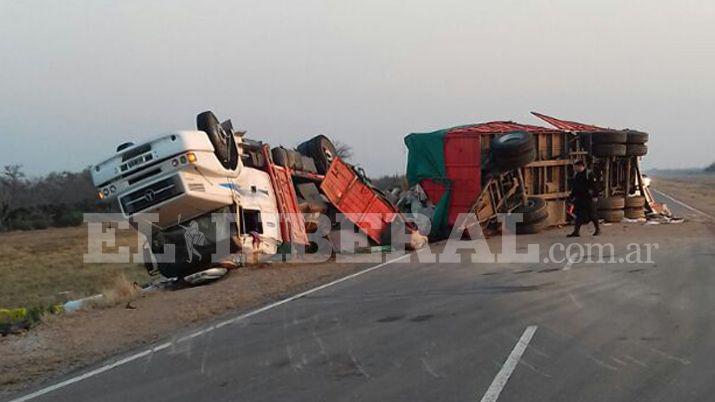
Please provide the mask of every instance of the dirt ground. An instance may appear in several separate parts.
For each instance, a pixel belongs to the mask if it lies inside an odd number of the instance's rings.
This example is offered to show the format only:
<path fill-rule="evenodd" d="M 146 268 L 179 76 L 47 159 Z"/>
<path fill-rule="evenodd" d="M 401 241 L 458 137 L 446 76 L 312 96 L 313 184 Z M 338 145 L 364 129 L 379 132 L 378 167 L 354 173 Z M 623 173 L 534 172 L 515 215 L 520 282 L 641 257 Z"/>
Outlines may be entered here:
<path fill-rule="evenodd" d="M 114 355 L 165 339 L 170 339 L 199 324 L 229 314 L 235 314 L 349 274 L 375 263 L 352 264 L 328 262 L 319 264 L 272 264 L 262 267 L 240 269 L 230 273 L 225 279 L 208 285 L 174 291 L 158 291 L 143 294 L 127 306 L 123 303 L 114 307 L 91 310 L 49 318 L 28 333 L 0 338 L 0 396 L 19 390 L 100 361 Z M 715 213 L 715 180 L 678 180 L 670 179 L 656 179 L 654 186 L 709 213 Z M 667 236 L 687 236 L 691 223 L 667 226 Z M 617 230 L 645 230 L 634 226 Z"/>
<path fill-rule="evenodd" d="M 664 178 L 658 177 L 653 177 L 653 187 L 682 201 L 711 215 L 715 215 L 715 175 L 691 175 L 693 176 L 673 177 Z"/>

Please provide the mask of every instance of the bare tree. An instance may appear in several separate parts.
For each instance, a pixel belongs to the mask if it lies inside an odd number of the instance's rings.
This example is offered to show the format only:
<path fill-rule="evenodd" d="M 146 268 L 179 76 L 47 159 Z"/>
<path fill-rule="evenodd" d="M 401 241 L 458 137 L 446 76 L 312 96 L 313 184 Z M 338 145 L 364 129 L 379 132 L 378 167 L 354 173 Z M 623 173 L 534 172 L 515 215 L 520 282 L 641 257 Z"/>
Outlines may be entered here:
<path fill-rule="evenodd" d="M 27 185 L 25 175 L 21 170 L 21 165 L 14 164 L 16 165 L 5 165 L 0 175 L 0 229 L 4 229 L 7 225 L 7 222 L 11 215 L 12 209 L 18 204 L 17 197 Z"/>
<path fill-rule="evenodd" d="M 349 160 L 353 155 L 353 151 L 351 146 L 342 142 L 338 141 L 335 141 L 334 143 L 336 150 L 337 156 L 344 160 Z"/>

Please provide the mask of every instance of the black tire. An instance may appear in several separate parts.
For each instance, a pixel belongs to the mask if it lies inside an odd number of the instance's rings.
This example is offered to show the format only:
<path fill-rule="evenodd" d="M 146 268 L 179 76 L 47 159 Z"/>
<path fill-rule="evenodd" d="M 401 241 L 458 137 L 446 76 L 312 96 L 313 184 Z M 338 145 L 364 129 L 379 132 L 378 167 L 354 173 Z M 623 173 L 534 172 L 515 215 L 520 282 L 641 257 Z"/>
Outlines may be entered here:
<path fill-rule="evenodd" d="M 647 154 L 647 145 L 644 144 L 628 143 L 626 149 L 626 155 L 629 156 L 643 156 Z"/>
<path fill-rule="evenodd" d="M 624 215 L 624 210 L 620 209 L 621 210 L 599 210 L 598 213 L 599 217 L 603 219 L 607 222 L 615 223 L 623 221 Z"/>
<path fill-rule="evenodd" d="M 309 140 L 298 145 L 297 149 L 300 154 L 313 158 L 315 162 L 316 169 L 319 174 L 326 174 L 333 160 L 337 155 L 337 153 L 334 145 L 325 135 L 319 135 Z"/>
<path fill-rule="evenodd" d="M 245 166 L 254 168 L 261 169 L 265 167 L 265 159 L 262 153 L 258 151 L 254 151 L 245 151 L 244 156 L 245 160 L 243 161 Z"/>
<path fill-rule="evenodd" d="M 624 211 L 624 215 L 626 218 L 633 219 L 639 219 L 644 218 L 646 217 L 645 212 L 642 207 L 640 208 L 626 208 Z"/>
<path fill-rule="evenodd" d="M 513 132 L 511 133 L 507 133 L 494 138 L 491 144 L 491 150 L 492 154 L 500 158 L 510 158 L 522 155 L 534 149 L 534 139 L 532 134 L 527 132 Z"/>
<path fill-rule="evenodd" d="M 618 156 L 626 156 L 626 144 L 608 143 L 599 143 L 593 145 L 592 150 L 592 154 L 599 157 Z"/>
<path fill-rule="evenodd" d="M 492 162 L 495 167 L 500 170 L 508 170 L 517 169 L 527 165 L 532 162 L 536 159 L 536 152 L 533 148 L 527 151 L 523 154 L 510 157 L 500 157 L 496 154 L 492 154 Z"/>
<path fill-rule="evenodd" d="M 523 214 L 521 224 L 528 224 L 541 221 L 548 217 L 547 203 L 544 199 L 536 197 L 529 197 L 526 204 L 519 207 L 513 212 Z"/>
<path fill-rule="evenodd" d="M 251 153 L 253 165 L 254 168 L 263 169 L 266 165 L 266 161 L 263 153 L 261 152 L 256 151 Z"/>
<path fill-rule="evenodd" d="M 647 142 L 649 137 L 648 133 L 631 130 L 626 130 L 627 136 L 627 140 L 626 142 L 630 144 L 643 144 Z"/>
<path fill-rule="evenodd" d="M 301 170 L 303 169 L 302 164 L 302 156 L 298 151 L 292 150 L 286 150 L 287 152 L 289 167 L 292 169 L 297 170 Z"/>
<path fill-rule="evenodd" d="M 228 169 L 235 169 L 238 161 L 238 153 L 232 133 L 228 133 L 224 130 L 216 116 L 210 110 L 197 115 L 196 120 L 197 129 L 206 133 L 214 148 L 214 152 L 217 157 L 223 166 Z"/>
<path fill-rule="evenodd" d="M 516 229 L 516 234 L 535 234 L 541 232 L 547 225 L 547 218 L 542 219 L 542 220 L 530 223 L 524 224 L 517 224 Z"/>
<path fill-rule="evenodd" d="M 621 144 L 627 142 L 627 133 L 623 131 L 605 131 L 603 132 L 597 132 L 592 134 L 592 140 L 593 144 Z"/>
<path fill-rule="evenodd" d="M 288 150 L 282 147 L 274 147 L 271 152 L 273 163 L 279 166 L 288 167 L 290 166 L 290 163 L 288 155 Z"/>
<path fill-rule="evenodd" d="M 310 157 L 306 156 L 302 156 L 302 166 L 304 171 L 310 173 L 317 173 L 317 168 L 316 168 L 314 160 Z"/>
<path fill-rule="evenodd" d="M 597 210 L 620 210 L 624 209 L 625 205 L 625 199 L 622 197 L 606 197 L 602 198 L 598 198 L 597 203 Z"/>
<path fill-rule="evenodd" d="M 641 196 L 633 196 L 625 198 L 625 202 L 624 207 L 627 208 L 638 208 L 642 209 L 644 207 L 645 203 L 645 197 Z"/>

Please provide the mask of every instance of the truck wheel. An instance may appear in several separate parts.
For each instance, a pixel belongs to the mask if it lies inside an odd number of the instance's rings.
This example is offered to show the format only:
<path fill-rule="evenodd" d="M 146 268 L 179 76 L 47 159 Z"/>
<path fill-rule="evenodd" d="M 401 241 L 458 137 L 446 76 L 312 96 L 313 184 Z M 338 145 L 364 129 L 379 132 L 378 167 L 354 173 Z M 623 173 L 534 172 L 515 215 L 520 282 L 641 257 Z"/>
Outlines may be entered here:
<path fill-rule="evenodd" d="M 626 130 L 627 136 L 627 140 L 626 142 L 630 144 L 643 144 L 647 142 L 649 137 L 648 133 L 631 130 Z"/>
<path fill-rule="evenodd" d="M 547 225 L 547 218 L 542 219 L 542 220 L 530 223 L 522 224 L 517 224 L 516 229 L 516 234 L 535 234 L 541 232 Z"/>
<path fill-rule="evenodd" d="M 263 169 L 265 166 L 265 160 L 264 156 L 261 152 L 257 151 L 251 151 L 250 154 L 251 161 L 252 167 L 259 169 Z"/>
<path fill-rule="evenodd" d="M 623 131 L 606 131 L 602 132 L 593 133 L 592 140 L 593 144 L 621 144 L 627 142 L 627 133 Z"/>
<path fill-rule="evenodd" d="M 638 219 L 645 218 L 645 212 L 642 207 L 638 208 L 626 208 L 624 211 L 624 215 L 626 218 L 633 219 Z"/>
<path fill-rule="evenodd" d="M 235 169 L 238 161 L 238 153 L 232 133 L 225 132 L 216 116 L 210 110 L 197 115 L 196 120 L 197 129 L 201 131 L 205 132 L 213 146 L 215 154 L 223 166 L 228 169 Z"/>
<path fill-rule="evenodd" d="M 645 197 L 641 196 L 632 196 L 626 198 L 624 207 L 627 208 L 640 208 L 642 209 L 645 204 Z"/>
<path fill-rule="evenodd" d="M 592 152 L 594 156 L 602 157 L 615 156 L 626 156 L 626 143 L 598 143 L 593 145 Z"/>
<path fill-rule="evenodd" d="M 496 137 L 492 140 L 491 149 L 492 154 L 501 158 L 510 158 L 522 155 L 534 149 L 534 139 L 532 134 L 527 132 L 512 132 Z"/>
<path fill-rule="evenodd" d="M 289 157 L 288 159 L 287 149 L 280 147 L 274 147 L 271 151 L 273 163 L 279 166 L 288 167 L 290 166 Z"/>
<path fill-rule="evenodd" d="M 599 217 L 603 219 L 608 222 L 614 223 L 621 222 L 624 217 L 624 210 L 620 209 L 620 210 L 613 209 L 615 210 L 598 210 Z"/>
<path fill-rule="evenodd" d="M 302 157 L 302 155 L 297 151 L 289 149 L 286 150 L 288 161 L 288 165 L 291 169 L 298 170 L 303 170 Z"/>
<path fill-rule="evenodd" d="M 319 174 L 326 174 L 333 160 L 337 155 L 335 147 L 331 141 L 325 135 L 318 135 L 309 140 L 298 145 L 297 149 L 300 154 L 310 157 L 315 161 L 316 169 Z"/>
<path fill-rule="evenodd" d="M 535 149 L 531 148 L 533 149 L 527 151 L 523 154 L 510 157 L 500 157 L 493 153 L 492 154 L 492 161 L 495 166 L 500 170 L 508 170 L 517 169 L 522 167 L 534 161 L 536 157 Z"/>
<path fill-rule="evenodd" d="M 522 218 L 522 224 L 527 224 L 541 221 L 548 217 L 547 203 L 544 199 L 536 197 L 529 197 L 526 204 L 519 207 L 513 213 L 519 213 L 523 214 Z"/>
<path fill-rule="evenodd" d="M 631 156 L 643 156 L 647 154 L 647 145 L 644 144 L 628 143 L 626 147 L 626 155 Z"/>
<path fill-rule="evenodd" d="M 625 199 L 622 197 L 604 197 L 602 198 L 598 198 L 597 203 L 597 210 L 622 210 L 625 206 Z"/>

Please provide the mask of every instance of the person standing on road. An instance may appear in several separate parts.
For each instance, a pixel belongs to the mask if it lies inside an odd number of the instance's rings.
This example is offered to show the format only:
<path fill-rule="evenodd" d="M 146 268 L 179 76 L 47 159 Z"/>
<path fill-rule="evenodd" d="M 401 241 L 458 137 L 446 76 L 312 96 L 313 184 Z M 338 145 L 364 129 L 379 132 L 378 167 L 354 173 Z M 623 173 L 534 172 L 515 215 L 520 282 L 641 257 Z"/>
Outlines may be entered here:
<path fill-rule="evenodd" d="M 594 236 L 599 236 L 600 230 L 594 199 L 595 193 L 595 179 L 588 172 L 583 161 L 579 160 L 574 163 L 575 174 L 572 180 L 572 189 L 570 198 L 574 206 L 576 218 L 573 232 L 566 237 L 576 237 L 580 236 L 580 228 L 585 223 L 593 222 L 595 229 Z"/>

